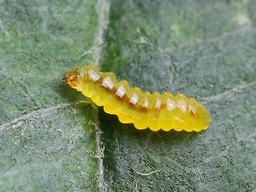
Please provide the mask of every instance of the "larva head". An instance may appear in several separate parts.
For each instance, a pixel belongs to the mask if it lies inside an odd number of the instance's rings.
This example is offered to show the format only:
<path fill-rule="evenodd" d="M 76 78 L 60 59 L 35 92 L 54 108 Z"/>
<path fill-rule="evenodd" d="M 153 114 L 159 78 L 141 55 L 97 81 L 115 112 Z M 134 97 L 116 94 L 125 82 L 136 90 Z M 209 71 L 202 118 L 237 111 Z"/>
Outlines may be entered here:
<path fill-rule="evenodd" d="M 80 75 L 79 68 L 74 68 L 76 69 L 71 70 L 63 77 L 62 82 L 67 85 L 73 88 L 76 88 L 78 84 L 80 79 Z"/>

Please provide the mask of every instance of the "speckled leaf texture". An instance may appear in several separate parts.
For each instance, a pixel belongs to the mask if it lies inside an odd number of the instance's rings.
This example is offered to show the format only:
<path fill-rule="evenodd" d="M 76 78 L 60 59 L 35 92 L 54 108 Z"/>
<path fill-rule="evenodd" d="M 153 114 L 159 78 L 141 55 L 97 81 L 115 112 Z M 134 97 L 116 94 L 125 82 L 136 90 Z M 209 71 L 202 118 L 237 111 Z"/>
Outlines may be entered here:
<path fill-rule="evenodd" d="M 225 191 L 256 191 L 256 185 L 256 4 L 255 0 L 214 0 L 210 1 L 200 0 L 196 1 L 182 0 L 75 0 L 71 1 L 9 0 L 0 0 L 0 165 L 0 191 Z M 148 130 L 138 131 L 132 124 L 125 125 L 119 122 L 116 116 L 106 114 L 80 93 L 62 84 L 61 79 L 68 70 L 77 66 L 83 66 L 92 63 L 99 64 L 101 70 L 114 72 L 119 80 L 128 80 L 131 85 L 141 87 L 143 91 L 182 93 L 189 97 L 194 97 L 204 105 L 210 112 L 213 122 L 207 130 L 199 133 L 152 131 Z"/>

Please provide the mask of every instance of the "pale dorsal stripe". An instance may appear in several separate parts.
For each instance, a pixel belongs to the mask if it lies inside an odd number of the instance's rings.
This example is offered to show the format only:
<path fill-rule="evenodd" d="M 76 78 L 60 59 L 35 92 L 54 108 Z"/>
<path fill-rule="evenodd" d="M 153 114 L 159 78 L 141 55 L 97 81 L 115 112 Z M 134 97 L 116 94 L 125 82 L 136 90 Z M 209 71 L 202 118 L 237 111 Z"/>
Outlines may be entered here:
<path fill-rule="evenodd" d="M 100 79 L 100 75 L 96 72 L 94 70 L 90 69 L 88 72 L 89 76 L 90 79 L 95 82 L 99 80 Z"/>
<path fill-rule="evenodd" d="M 105 77 L 103 80 L 101 85 L 106 88 L 110 89 L 111 90 L 114 86 L 114 84 L 111 78 L 109 77 Z"/>
<path fill-rule="evenodd" d="M 126 91 L 123 85 L 122 85 L 118 87 L 116 93 L 115 93 L 118 97 L 122 98 L 126 93 Z"/>
<path fill-rule="evenodd" d="M 170 111 L 175 109 L 176 108 L 176 104 L 174 100 L 173 102 L 173 100 L 168 98 L 167 101 L 167 110 Z"/>
<path fill-rule="evenodd" d="M 137 103 L 139 98 L 137 93 L 134 93 L 130 99 L 130 101 L 129 102 L 135 105 L 137 104 L 135 103 Z"/>
<path fill-rule="evenodd" d="M 186 113 L 187 105 L 185 101 L 186 100 L 181 100 L 177 101 L 176 107 L 177 106 L 182 112 Z"/>

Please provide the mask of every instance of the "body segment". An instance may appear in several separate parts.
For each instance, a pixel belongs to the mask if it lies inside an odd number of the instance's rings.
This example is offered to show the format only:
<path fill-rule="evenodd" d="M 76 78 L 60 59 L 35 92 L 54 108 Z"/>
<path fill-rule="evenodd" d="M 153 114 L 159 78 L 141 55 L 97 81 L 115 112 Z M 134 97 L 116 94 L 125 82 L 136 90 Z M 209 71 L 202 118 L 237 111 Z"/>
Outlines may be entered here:
<path fill-rule="evenodd" d="M 173 130 L 180 131 L 184 130 L 189 132 L 194 131 L 198 132 L 207 128 L 211 124 L 211 119 L 209 114 L 205 107 L 200 104 L 193 98 L 188 98 L 182 94 L 173 95 L 169 92 L 165 92 L 164 94 L 156 93 L 143 92 L 140 88 L 136 87 L 131 88 L 127 81 L 117 81 L 115 75 L 112 73 L 103 73 L 98 70 L 95 65 L 88 65 L 88 66 L 77 68 L 68 72 L 62 81 L 64 83 L 81 92 L 87 97 L 91 98 L 94 103 L 99 106 L 103 106 L 105 112 L 111 114 L 116 114 L 122 123 L 133 123 L 137 129 L 144 129 L 149 128 L 153 131 L 157 131 L 161 129 L 165 131 Z"/>

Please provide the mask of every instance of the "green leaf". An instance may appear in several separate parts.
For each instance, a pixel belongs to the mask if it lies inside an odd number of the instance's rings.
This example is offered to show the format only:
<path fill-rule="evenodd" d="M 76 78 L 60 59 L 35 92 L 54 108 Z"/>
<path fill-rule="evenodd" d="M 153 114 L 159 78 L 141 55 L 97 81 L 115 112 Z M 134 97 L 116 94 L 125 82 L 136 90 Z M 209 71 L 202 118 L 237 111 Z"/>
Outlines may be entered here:
<path fill-rule="evenodd" d="M 122 1 L 92 0 L 84 1 L 80 0 L 52 2 L 44 1 L 4 1 L 0 1 L 0 89 L 0 113 L 0 189 L 4 191 L 254 191 L 256 187 L 256 76 L 256 5 L 254 0 L 214 1 Z M 100 107 L 98 116 L 98 110 L 87 98 L 61 83 L 62 76 L 71 68 L 89 64 L 94 62 L 100 64 L 102 71 L 113 71 L 119 80 L 126 79 L 133 86 L 141 87 L 144 91 L 182 93 L 189 97 L 195 97 L 210 111 L 213 121 L 208 130 L 198 133 L 174 132 L 153 132 L 149 130 L 139 131 L 132 125 L 121 124 L 116 116 L 105 114 Z"/>
<path fill-rule="evenodd" d="M 98 189 L 98 161 L 96 157 L 95 131 L 91 119 L 92 106 L 79 101 L 85 101 L 83 97 L 61 83 L 62 77 L 68 70 L 76 65 L 92 62 L 92 56 L 82 57 L 83 52 L 92 47 L 94 42 L 90 40 L 94 38 L 95 31 L 98 27 L 97 16 L 94 6 L 95 1 L 84 1 L 76 0 L 71 2 L 63 1 L 50 2 L 46 1 L 17 1 L 12 0 L 8 1 L 0 1 L 0 40 L 1 44 L 0 53 L 0 84 L 1 92 L 0 96 L 1 102 L 0 125 L 0 170 L 1 174 L 0 185 L 1 191 L 60 191 L 89 190 L 94 191 Z"/>

